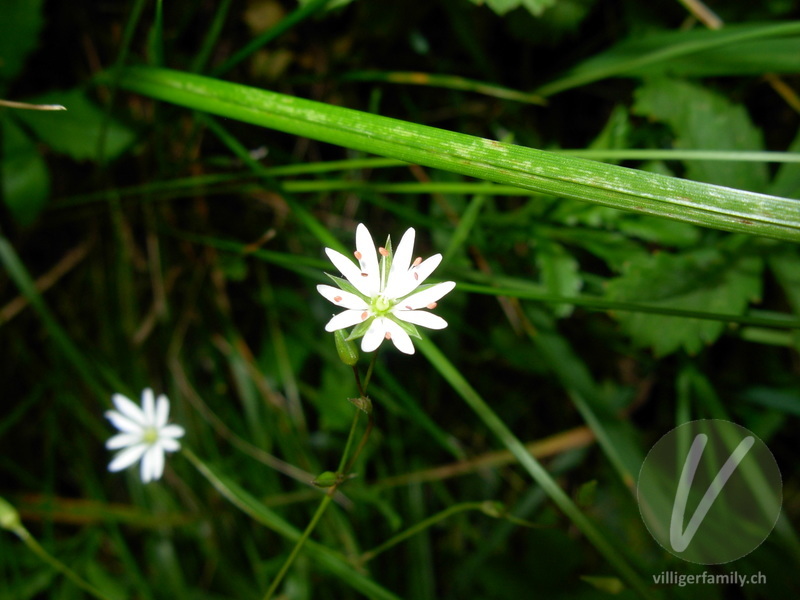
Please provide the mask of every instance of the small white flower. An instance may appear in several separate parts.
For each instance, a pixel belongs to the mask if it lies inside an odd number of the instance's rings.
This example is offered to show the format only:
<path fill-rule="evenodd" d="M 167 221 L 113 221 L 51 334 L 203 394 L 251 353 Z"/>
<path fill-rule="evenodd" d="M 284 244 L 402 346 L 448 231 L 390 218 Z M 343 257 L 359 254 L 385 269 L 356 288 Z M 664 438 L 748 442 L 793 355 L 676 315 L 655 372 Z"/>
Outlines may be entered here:
<path fill-rule="evenodd" d="M 364 352 L 375 351 L 384 339 L 390 339 L 401 353 L 414 354 L 414 348 L 410 336 L 420 337 L 415 325 L 441 330 L 448 325 L 442 318 L 422 309 L 433 309 L 439 299 L 456 287 L 453 281 L 421 285 L 443 259 L 439 253 L 423 261 L 420 257 L 412 261 L 415 232 L 411 227 L 404 234 L 394 255 L 391 246 L 391 240 L 387 239 L 386 246 L 376 250 L 371 234 L 363 224 L 359 224 L 356 231 L 356 250 L 354 254 L 358 264 L 333 249 L 325 248 L 326 254 L 347 280 L 328 275 L 339 287 L 317 285 L 319 293 L 333 303 L 346 309 L 332 318 L 324 328 L 330 332 L 356 325 L 348 339 L 354 339 L 363 336 L 361 347 Z"/>
<path fill-rule="evenodd" d="M 107 441 L 106 447 L 111 450 L 120 450 L 108 466 L 109 471 L 115 472 L 126 468 L 141 459 L 141 478 L 144 483 L 159 479 L 164 472 L 164 452 L 173 452 L 180 449 L 180 443 L 176 440 L 186 434 L 183 428 L 174 424 L 167 424 L 169 413 L 169 401 L 165 395 L 159 395 L 156 402 L 152 390 L 148 388 L 142 392 L 142 408 L 121 394 L 113 394 L 112 399 L 117 410 L 106 411 L 105 415 L 120 432 Z"/>

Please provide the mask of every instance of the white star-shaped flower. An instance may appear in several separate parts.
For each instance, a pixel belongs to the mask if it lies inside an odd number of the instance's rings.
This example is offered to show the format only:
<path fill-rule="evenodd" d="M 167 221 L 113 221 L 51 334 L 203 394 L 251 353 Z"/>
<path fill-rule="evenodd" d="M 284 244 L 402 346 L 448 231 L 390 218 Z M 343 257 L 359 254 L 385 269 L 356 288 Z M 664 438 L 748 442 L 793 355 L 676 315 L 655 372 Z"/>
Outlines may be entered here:
<path fill-rule="evenodd" d="M 174 424 L 167 424 L 169 413 L 169 400 L 163 393 L 155 401 L 153 391 L 148 388 L 142 392 L 142 408 L 121 394 L 113 394 L 112 399 L 117 410 L 106 411 L 105 415 L 120 432 L 107 441 L 106 447 L 111 450 L 119 450 L 109 465 L 109 471 L 115 472 L 126 468 L 141 459 L 141 478 L 144 483 L 159 479 L 163 473 L 165 460 L 164 453 L 180 450 L 180 443 L 176 440 L 186 434 L 183 428 Z"/>
<path fill-rule="evenodd" d="M 333 303 L 346 309 L 333 317 L 324 328 L 330 332 L 355 326 L 348 339 L 355 339 L 362 336 L 361 349 L 365 352 L 375 351 L 384 339 L 390 339 L 401 353 L 414 354 L 414 347 L 410 336 L 420 337 L 415 325 L 441 330 L 448 325 L 444 319 L 423 309 L 435 309 L 437 301 L 456 287 L 453 281 L 421 285 L 443 259 L 440 253 L 423 260 L 419 257 L 412 261 L 415 231 L 410 227 L 402 237 L 396 252 L 392 253 L 391 240 L 387 239 L 386 246 L 376 250 L 371 234 L 363 224 L 359 224 L 356 231 L 356 250 L 354 254 L 358 264 L 333 249 L 325 248 L 326 254 L 347 280 L 329 275 L 339 288 L 328 285 L 318 285 L 317 289 L 321 295 Z"/>

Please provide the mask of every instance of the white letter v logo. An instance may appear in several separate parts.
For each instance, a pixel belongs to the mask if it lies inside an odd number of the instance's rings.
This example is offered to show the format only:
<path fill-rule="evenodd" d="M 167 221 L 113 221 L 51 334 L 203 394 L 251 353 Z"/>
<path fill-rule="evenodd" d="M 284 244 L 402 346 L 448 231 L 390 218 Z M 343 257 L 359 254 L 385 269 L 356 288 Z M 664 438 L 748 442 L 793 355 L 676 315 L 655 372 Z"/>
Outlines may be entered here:
<path fill-rule="evenodd" d="M 704 434 L 698 434 L 695 438 L 685 461 L 676 493 L 670 524 L 670 542 L 675 552 L 682 552 L 687 548 L 712 505 L 732 474 L 754 444 L 754 436 L 749 436 L 743 439 L 729 457 L 709 486 L 691 518 L 685 531 L 681 531 L 689 493 L 698 465 L 709 437 Z"/>

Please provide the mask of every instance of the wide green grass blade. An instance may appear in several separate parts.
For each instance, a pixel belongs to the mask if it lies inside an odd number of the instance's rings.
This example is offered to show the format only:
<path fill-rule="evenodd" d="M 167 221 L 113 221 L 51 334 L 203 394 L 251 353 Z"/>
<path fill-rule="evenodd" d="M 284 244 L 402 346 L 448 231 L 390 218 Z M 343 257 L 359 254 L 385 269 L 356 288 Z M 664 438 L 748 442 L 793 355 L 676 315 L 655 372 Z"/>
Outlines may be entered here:
<path fill-rule="evenodd" d="M 772 237 L 800 243 L 800 201 L 753 193 L 578 159 L 338 107 L 172 70 L 137 67 L 118 72 L 119 84 L 122 88 L 187 107 L 309 138 L 422 165 L 557 196 L 568 197 L 634 212 L 648 214 L 725 230 Z"/>
<path fill-rule="evenodd" d="M 596 55 L 577 66 L 561 78 L 539 87 L 535 92 L 543 96 L 548 96 L 606 78 L 681 73 L 681 66 L 687 63 L 703 63 L 706 67 L 695 67 L 695 74 L 704 74 L 703 68 L 710 69 L 713 61 L 720 52 L 727 54 L 728 58 L 725 64 L 716 74 L 731 74 L 731 57 L 739 57 L 742 71 L 748 73 L 752 70 L 751 66 L 746 67 L 745 50 L 758 50 L 758 56 L 764 59 L 764 43 L 771 40 L 783 40 L 779 48 L 767 48 L 767 60 L 772 57 L 772 70 L 785 71 L 787 58 L 782 55 L 779 60 L 775 56 L 776 50 L 786 50 L 787 41 L 783 36 L 796 36 L 787 40 L 789 44 L 797 44 L 796 38 L 800 33 L 800 21 L 778 23 L 731 25 L 719 30 L 703 30 L 683 32 L 669 32 L 624 41 L 607 51 Z M 747 44 L 760 43 L 757 48 L 747 48 Z M 794 73 L 798 68 L 795 55 L 795 62 Z"/>

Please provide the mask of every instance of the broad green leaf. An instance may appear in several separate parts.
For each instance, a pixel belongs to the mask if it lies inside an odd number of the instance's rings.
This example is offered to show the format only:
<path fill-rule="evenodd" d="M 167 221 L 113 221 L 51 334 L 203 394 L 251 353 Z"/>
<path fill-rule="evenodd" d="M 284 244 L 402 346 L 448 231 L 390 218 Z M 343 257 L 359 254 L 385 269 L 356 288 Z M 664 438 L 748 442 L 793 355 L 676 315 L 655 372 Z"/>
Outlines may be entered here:
<path fill-rule="evenodd" d="M 39 34 L 43 24 L 42 9 L 42 0 L 1 0 L 0 5 L 0 95 L 7 84 L 17 76 L 22 68 L 28 55 L 38 44 Z"/>
<path fill-rule="evenodd" d="M 661 253 L 633 258 L 625 269 L 623 275 L 609 282 L 607 289 L 609 299 L 638 302 L 686 310 L 699 310 L 723 314 L 742 315 L 749 302 L 757 300 L 761 292 L 762 261 L 759 257 L 750 255 L 745 246 L 744 251 L 726 252 L 716 249 L 701 249 L 679 254 Z M 683 349 L 692 354 L 699 352 L 705 344 L 712 343 L 722 332 L 725 326 L 722 322 L 631 312 L 619 312 L 614 315 L 637 345 L 651 347 L 657 356 L 662 356 Z"/>
<path fill-rule="evenodd" d="M 675 136 L 675 148 L 683 149 L 763 150 L 763 135 L 752 123 L 744 107 L 734 103 L 719 94 L 694 83 L 678 80 L 659 78 L 646 83 L 636 91 L 635 112 L 669 125 Z M 765 164 L 712 161 L 687 161 L 686 171 L 689 178 L 715 184 L 756 191 L 764 190 L 767 182 L 767 173 Z"/>
<path fill-rule="evenodd" d="M 579 269 L 578 263 L 572 255 L 568 253 L 564 247 L 558 243 L 541 240 L 537 242 L 536 262 L 541 274 L 541 281 L 549 291 L 556 295 L 569 296 L 577 294 L 581 288 L 583 281 Z M 575 307 L 571 305 L 562 304 L 554 306 L 555 314 L 561 317 L 568 316 Z"/>
<path fill-rule="evenodd" d="M 135 137 L 132 131 L 116 119 L 108 117 L 104 111 L 88 99 L 81 90 L 71 90 L 63 92 L 52 92 L 36 98 L 35 102 L 61 104 L 67 107 L 66 112 L 21 111 L 15 115 L 34 131 L 40 139 L 54 150 L 68 155 L 77 160 L 113 160 L 133 143 Z M 101 148 L 101 136 L 103 140 L 102 147 L 102 157 L 98 154 Z"/>
<path fill-rule="evenodd" d="M 346 147 L 539 192 L 721 229 L 800 242 L 800 202 L 669 177 L 499 142 L 316 102 L 182 72 L 144 67 L 131 67 L 119 72 L 118 83 L 122 88 L 191 108 Z"/>
<path fill-rule="evenodd" d="M 523 0 L 470 0 L 475 4 L 480 5 L 484 5 L 484 4 L 497 14 L 501 16 L 514 9 L 520 6 Z"/>
<path fill-rule="evenodd" d="M 13 120 L 0 118 L 0 131 L 2 150 L 0 157 L 0 175 L 2 186 L 2 196 L 11 213 L 19 224 L 27 225 L 33 222 L 44 207 L 49 197 L 49 173 L 45 162 L 38 152 L 34 143 Z"/>
<path fill-rule="evenodd" d="M 800 164 L 792 163 L 788 163 L 780 166 L 769 188 L 769 192 L 789 197 L 800 199 Z M 797 133 L 792 143 L 788 149 L 789 152 L 795 153 L 800 157 L 800 128 Z"/>
<path fill-rule="evenodd" d="M 800 315 L 800 257 L 795 248 L 790 248 L 783 252 L 779 253 L 774 252 L 770 254 L 768 261 L 769 266 L 782 289 L 790 305 L 795 313 Z"/>

